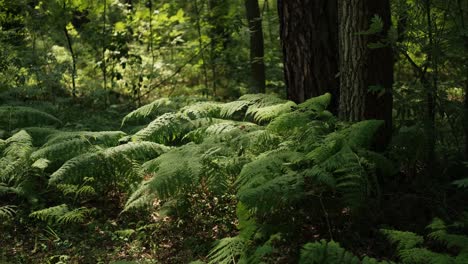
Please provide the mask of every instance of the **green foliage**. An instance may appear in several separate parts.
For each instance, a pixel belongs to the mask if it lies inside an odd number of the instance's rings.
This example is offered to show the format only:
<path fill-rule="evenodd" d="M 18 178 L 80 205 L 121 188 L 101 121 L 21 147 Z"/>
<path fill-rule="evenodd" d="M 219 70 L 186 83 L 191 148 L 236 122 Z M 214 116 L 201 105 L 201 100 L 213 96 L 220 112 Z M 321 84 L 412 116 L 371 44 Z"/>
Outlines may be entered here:
<path fill-rule="evenodd" d="M 106 192 L 117 183 L 125 183 L 126 188 L 136 181 L 140 179 L 138 172 L 138 164 L 147 160 L 150 160 L 166 152 L 169 148 L 156 143 L 148 142 L 144 142 L 130 143 L 93 152 L 82 154 L 71 159 L 66 162 L 56 171 L 52 174 L 49 180 L 49 184 L 58 184 L 60 183 L 76 185 L 81 183 L 87 178 L 92 178 L 95 185 L 99 186 L 98 190 L 102 192 Z"/>
<path fill-rule="evenodd" d="M 85 207 L 78 208 L 71 210 L 66 204 L 62 204 L 57 206 L 51 207 L 34 212 L 29 215 L 32 218 L 38 219 L 52 224 L 65 225 L 83 223 L 88 215 L 90 214 L 92 210 Z"/>
<path fill-rule="evenodd" d="M 402 262 L 406 264 L 431 263 L 438 264 L 453 263 L 457 264 L 466 262 L 468 254 L 468 237 L 463 234 L 448 233 L 449 227 L 442 219 L 435 218 L 428 228 L 431 231 L 427 238 L 442 244 L 444 246 L 451 251 L 456 250 L 454 255 L 433 251 L 423 246 L 425 241 L 423 237 L 411 232 L 407 232 L 392 230 L 381 230 L 391 242 L 397 244 L 397 248 L 398 254 Z"/>
<path fill-rule="evenodd" d="M 162 98 L 156 100 L 149 104 L 143 106 L 131 112 L 124 117 L 122 121 L 122 127 L 131 124 L 144 124 L 162 114 L 175 111 L 177 107 L 173 101 L 168 98 Z"/>
<path fill-rule="evenodd" d="M 35 161 L 41 159 L 45 159 L 53 162 L 53 168 L 57 169 L 60 166 L 66 161 L 76 156 L 86 153 L 98 152 L 103 147 L 111 147 L 119 144 L 119 139 L 126 135 L 124 133 L 119 131 L 113 132 L 102 131 L 104 132 L 65 132 L 55 133 L 48 137 L 48 140 L 43 147 L 32 153 L 31 158 Z"/>
<path fill-rule="evenodd" d="M 20 128 L 31 126 L 61 126 L 61 121 L 55 117 L 47 113 L 29 107 L 11 106 L 2 106 L 0 109 L 0 126 L 7 129 L 9 131 Z"/>
<path fill-rule="evenodd" d="M 16 212 L 15 208 L 17 207 L 13 205 L 6 205 L 4 206 L 0 206 L 0 219 L 5 220 L 12 219 L 14 216 Z M 0 187 L 1 188 L 2 188 L 1 184 Z M 1 190 L 0 193 L 1 195 Z"/>
<path fill-rule="evenodd" d="M 20 196 L 28 198 L 32 198 L 35 194 L 31 189 L 33 187 L 31 179 L 34 175 L 30 175 L 30 170 L 29 166 L 31 165 L 29 157 L 33 149 L 32 143 L 32 139 L 28 133 L 23 130 L 21 130 L 5 141 L 5 145 L 0 160 L 0 196 L 10 193 L 13 193 Z"/>
<path fill-rule="evenodd" d="M 373 258 L 366 257 L 362 259 L 362 261 L 351 253 L 342 248 L 337 242 L 332 241 L 328 242 L 324 240 L 320 240 L 322 241 L 312 243 L 308 243 L 304 245 L 301 251 L 301 256 L 298 264 L 326 264 L 339 264 L 343 263 L 350 264 L 390 264 L 390 262 L 383 261 L 383 262 L 377 260 Z"/>

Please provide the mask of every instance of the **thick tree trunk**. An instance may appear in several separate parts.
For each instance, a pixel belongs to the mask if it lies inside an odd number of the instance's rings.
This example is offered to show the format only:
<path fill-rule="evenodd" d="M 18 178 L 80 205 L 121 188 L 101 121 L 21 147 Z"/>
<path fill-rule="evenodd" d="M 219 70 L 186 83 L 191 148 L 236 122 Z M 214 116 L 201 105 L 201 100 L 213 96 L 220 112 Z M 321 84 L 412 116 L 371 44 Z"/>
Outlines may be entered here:
<path fill-rule="evenodd" d="M 255 93 L 265 93 L 265 86 L 266 78 L 265 74 L 264 53 L 264 40 L 261 15 L 258 0 L 245 0 L 245 4 L 250 34 L 250 55 L 251 73 L 252 83 L 250 92 Z"/>
<path fill-rule="evenodd" d="M 334 101 L 331 108 L 336 111 L 339 87 L 338 68 L 338 33 L 337 0 L 278 0 L 278 8 L 280 20 L 280 35 L 283 49 L 285 78 L 288 98 L 296 102 L 302 102 L 307 99 L 313 97 L 329 92 L 333 95 Z"/>
<path fill-rule="evenodd" d="M 370 48 L 369 44 L 376 43 L 383 40 L 386 36 L 391 24 L 389 0 L 376 1 L 372 0 L 338 0 L 339 6 L 339 40 L 340 62 L 340 100 L 339 115 L 341 119 L 349 121 L 356 121 L 368 119 L 379 119 L 385 121 L 385 133 L 383 140 L 387 141 L 391 134 L 392 106 L 393 62 L 392 48 L 388 45 L 380 48 Z M 362 34 L 370 28 L 371 20 L 375 15 L 379 16 L 384 24 L 383 31 L 375 34 Z"/>

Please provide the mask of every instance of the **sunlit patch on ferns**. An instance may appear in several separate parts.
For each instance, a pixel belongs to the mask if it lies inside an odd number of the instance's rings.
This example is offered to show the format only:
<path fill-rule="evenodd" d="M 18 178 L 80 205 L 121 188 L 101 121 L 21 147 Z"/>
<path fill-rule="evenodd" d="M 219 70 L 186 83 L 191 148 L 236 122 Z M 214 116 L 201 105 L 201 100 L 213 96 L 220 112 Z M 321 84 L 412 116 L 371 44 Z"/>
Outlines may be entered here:
<path fill-rule="evenodd" d="M 251 106 L 246 113 L 247 116 L 251 116 L 255 122 L 260 123 L 266 123 L 283 114 L 291 112 L 296 105 L 294 102 L 288 101 L 286 102 L 267 106 L 259 107 Z"/>
<path fill-rule="evenodd" d="M 116 182 L 125 183 L 126 186 L 130 186 L 134 181 L 141 180 L 138 170 L 140 162 L 153 159 L 165 152 L 170 148 L 153 142 L 140 142 L 134 143 L 132 142 L 127 144 L 98 151 L 94 153 L 85 153 L 69 160 L 61 167 L 50 176 L 49 184 L 56 184 L 62 183 L 71 184 L 79 184 L 83 182 L 86 177 L 94 178 L 95 182 L 101 189 L 97 188 L 101 191 L 107 191 L 110 185 L 114 185 Z"/>

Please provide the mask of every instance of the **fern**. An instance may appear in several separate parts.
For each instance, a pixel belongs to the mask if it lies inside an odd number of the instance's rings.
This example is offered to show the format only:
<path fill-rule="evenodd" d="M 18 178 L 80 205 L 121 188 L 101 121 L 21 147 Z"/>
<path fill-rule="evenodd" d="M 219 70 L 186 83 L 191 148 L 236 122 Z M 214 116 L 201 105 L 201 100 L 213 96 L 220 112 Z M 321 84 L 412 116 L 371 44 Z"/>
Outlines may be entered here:
<path fill-rule="evenodd" d="M 398 254 L 404 264 L 420 264 L 427 263 L 434 264 L 457 263 L 464 263 L 459 261 L 466 260 L 466 254 L 468 246 L 468 239 L 466 236 L 449 234 L 445 231 L 446 225 L 439 219 L 435 219 L 429 227 L 435 231 L 428 236 L 431 238 L 444 243 L 449 247 L 459 247 L 461 250 L 459 255 L 455 257 L 447 254 L 435 252 L 422 247 L 424 241 L 423 237 L 413 233 L 394 230 L 382 230 L 382 231 L 392 243 L 396 243 Z"/>
<path fill-rule="evenodd" d="M 432 231 L 428 237 L 434 240 L 438 241 L 442 243 L 449 248 L 457 248 L 463 252 L 468 253 L 468 236 L 464 235 L 451 234 L 447 231 L 449 227 L 447 226 L 445 222 L 438 218 L 435 218 L 431 224 L 427 228 Z"/>
<path fill-rule="evenodd" d="M 51 161 L 52 167 L 56 169 L 66 161 L 81 154 L 89 152 L 96 152 L 102 147 L 110 147 L 118 145 L 119 141 L 125 134 L 119 131 L 117 132 L 110 131 L 112 132 L 69 132 L 57 133 L 50 137 L 49 141 L 41 148 L 33 153 L 32 153 L 31 157 L 33 160 L 44 159 Z"/>
<path fill-rule="evenodd" d="M 176 104 L 172 100 L 168 98 L 160 98 L 149 104 L 143 106 L 133 111 L 128 114 L 123 118 L 121 126 L 123 127 L 130 124 L 142 124 L 151 120 L 162 114 L 170 112 L 174 112 L 177 108 Z"/>
<path fill-rule="evenodd" d="M 381 232 L 386 235 L 390 242 L 398 244 L 397 245 L 397 249 L 399 250 L 403 250 L 415 248 L 421 245 L 424 241 L 423 237 L 411 232 L 400 231 L 396 230 L 390 230 L 385 229 L 381 230 Z"/>
<path fill-rule="evenodd" d="M 250 258 L 250 263 L 256 263 L 251 261 L 254 257 L 262 255 L 259 251 L 257 255 L 254 254 L 250 256 L 249 249 L 252 239 L 257 231 L 258 227 L 247 207 L 242 202 L 238 203 L 236 212 L 239 220 L 238 227 L 239 231 L 239 235 L 222 239 L 218 241 L 208 255 L 209 263 L 248 263 Z"/>
<path fill-rule="evenodd" d="M 238 100 L 237 101 L 233 101 L 228 103 L 222 104 L 220 107 L 220 116 L 223 118 L 227 118 L 237 120 L 239 119 L 243 119 L 247 110 L 247 109 L 251 103 L 251 102 L 248 101 Z"/>
<path fill-rule="evenodd" d="M 127 182 L 128 186 L 134 181 L 140 178 L 138 171 L 138 163 L 155 158 L 168 150 L 168 148 L 159 144 L 150 142 L 139 142 L 137 143 L 130 143 L 123 145 L 102 150 L 95 153 L 85 153 L 69 160 L 60 168 L 52 174 L 49 180 L 49 184 L 56 184 L 63 183 L 76 185 L 82 183 L 87 178 L 93 178 L 96 184 L 101 185 L 103 191 L 109 188 L 110 184 L 118 179 L 122 182 Z"/>
<path fill-rule="evenodd" d="M 328 242 L 324 240 L 320 240 L 322 241 L 311 243 L 305 244 L 302 249 L 299 264 L 377 264 L 382 263 L 380 264 L 391 263 L 385 261 L 381 262 L 369 257 L 365 257 L 362 261 L 351 253 L 342 248 L 337 242 L 332 241 Z"/>
<path fill-rule="evenodd" d="M 11 131 L 18 128 L 36 126 L 61 126 L 61 121 L 55 117 L 47 113 L 37 110 L 33 108 L 17 106 L 2 106 L 0 109 L 0 127 L 6 128 L 9 131 Z"/>
<path fill-rule="evenodd" d="M 46 146 L 54 145 L 63 142 L 70 140 L 77 139 L 81 139 L 86 140 L 92 144 L 99 145 L 110 146 L 114 146 L 119 144 L 119 140 L 127 134 L 121 131 L 101 131 L 97 132 L 85 131 L 74 131 L 72 132 L 65 132 L 55 133 L 49 136 L 45 145 Z"/>
<path fill-rule="evenodd" d="M 267 130 L 277 133 L 284 136 L 293 135 L 303 131 L 306 129 L 307 125 L 312 119 L 312 114 L 308 112 L 294 111 L 296 112 L 288 113 L 284 114 L 275 119 L 267 126 Z"/>
<path fill-rule="evenodd" d="M 247 241 L 240 237 L 233 237 L 229 238 L 225 238 L 219 241 L 215 247 L 211 250 L 208 256 L 210 259 L 209 264 L 228 264 L 243 263 L 237 259 L 244 257 L 243 254 L 246 248 Z"/>
<path fill-rule="evenodd" d="M 12 136 L 5 141 L 5 146 L 3 152 L 3 156 L 0 160 L 0 182 L 9 180 L 13 179 L 17 182 L 23 181 L 23 177 L 29 166 L 29 157 L 33 149 L 32 139 L 28 133 L 22 130 Z"/>
<path fill-rule="evenodd" d="M 262 107 L 284 103 L 286 100 L 281 99 L 278 97 L 274 95 L 268 94 L 247 94 L 242 96 L 238 99 L 241 101 L 245 101 L 249 102 L 250 105 L 256 108 L 260 108 Z"/>
<path fill-rule="evenodd" d="M 133 141 L 151 141 L 163 144 L 171 144 L 171 143 L 181 139 L 188 131 L 188 128 L 190 125 L 191 120 L 188 118 L 176 113 L 166 113 L 157 118 L 149 124 L 149 125 L 132 136 Z"/>
<path fill-rule="evenodd" d="M 202 102 L 187 106 L 181 109 L 181 114 L 193 120 L 193 119 L 206 118 L 216 118 L 220 117 L 221 105 L 221 104 L 214 102 Z"/>
<path fill-rule="evenodd" d="M 78 208 L 70 210 L 67 204 L 62 204 L 57 206 L 51 207 L 37 211 L 33 212 L 29 216 L 36 219 L 50 223 L 62 225 L 75 224 L 79 223 L 83 223 L 88 215 L 93 211 L 91 209 L 84 207 Z"/>
<path fill-rule="evenodd" d="M 280 149 L 260 155 L 259 158 L 244 166 L 236 182 L 239 186 L 238 195 L 239 200 L 248 207 L 262 212 L 266 212 L 274 209 L 279 210 L 284 206 L 300 198 L 303 191 L 303 181 L 301 177 L 288 169 L 285 164 L 293 162 L 300 157 L 300 154 Z"/>
<path fill-rule="evenodd" d="M 283 114 L 291 112 L 292 110 L 296 105 L 294 102 L 289 101 L 287 102 L 273 105 L 261 107 L 249 107 L 249 108 L 246 114 L 248 116 L 252 116 L 254 120 L 258 123 L 266 123 Z"/>
<path fill-rule="evenodd" d="M 321 112 L 325 111 L 328 107 L 330 103 L 332 98 L 330 92 L 325 94 L 317 97 L 311 98 L 302 103 L 298 106 L 298 109 L 305 110 L 309 110 L 320 113 Z"/>
<path fill-rule="evenodd" d="M 13 219 L 15 214 L 16 214 L 16 206 L 12 205 L 7 205 L 3 206 L 0 206 L 0 219 L 7 220 L 9 220 Z"/>

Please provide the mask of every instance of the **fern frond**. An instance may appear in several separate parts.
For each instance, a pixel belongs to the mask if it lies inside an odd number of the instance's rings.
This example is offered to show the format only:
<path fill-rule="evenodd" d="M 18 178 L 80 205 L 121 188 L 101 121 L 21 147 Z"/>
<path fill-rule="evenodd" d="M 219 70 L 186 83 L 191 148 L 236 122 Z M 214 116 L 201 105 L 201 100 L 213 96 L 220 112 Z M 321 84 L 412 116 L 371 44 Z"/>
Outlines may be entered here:
<path fill-rule="evenodd" d="M 70 224 L 83 223 L 88 215 L 94 210 L 84 207 L 80 207 L 82 208 L 77 208 L 73 210 L 67 212 L 57 218 L 56 221 L 59 224 L 63 224 L 67 225 Z"/>
<path fill-rule="evenodd" d="M 298 104 L 298 109 L 305 110 L 311 110 L 317 112 L 321 112 L 325 111 L 328 107 L 331 101 L 332 97 L 330 93 L 324 93 L 326 94 L 320 96 L 311 98 L 307 100 L 299 105 Z"/>
<path fill-rule="evenodd" d="M 149 125 L 132 136 L 132 140 L 137 141 L 152 141 L 157 143 L 166 144 L 170 144 L 175 141 L 179 140 L 186 134 L 191 121 L 189 118 L 176 113 L 167 113 L 160 116 L 150 123 Z"/>
<path fill-rule="evenodd" d="M 460 188 L 468 188 L 468 178 L 464 178 L 464 179 L 454 181 L 453 184 L 457 185 Z"/>
<path fill-rule="evenodd" d="M 323 240 L 317 242 L 305 244 L 302 249 L 299 264 L 320 264 L 324 263 L 331 264 L 389 264 L 392 262 L 383 261 L 379 261 L 372 258 L 366 257 L 361 261 L 355 256 L 351 253 L 342 248 L 337 242 L 332 241 L 328 242 Z"/>
<path fill-rule="evenodd" d="M 247 241 L 239 236 L 235 237 L 225 238 L 219 241 L 213 249 L 209 252 L 208 258 L 210 259 L 209 264 L 234 264 L 239 263 L 238 260 L 243 254 L 246 247 Z"/>
<path fill-rule="evenodd" d="M 6 179 L 11 179 L 16 178 L 15 181 L 20 181 L 23 174 L 29 167 L 29 157 L 33 149 L 32 140 L 29 134 L 25 130 L 21 130 L 5 141 L 5 146 L 3 152 L 3 156 L 0 160 L 0 182 Z"/>
<path fill-rule="evenodd" d="M 274 209 L 280 209 L 282 205 L 285 205 L 301 197 L 303 185 L 302 177 L 295 173 L 289 172 L 285 164 L 293 162 L 300 157 L 300 153 L 282 150 L 277 150 L 260 155 L 255 161 L 245 165 L 242 170 L 236 182 L 239 187 L 237 195 L 241 202 L 250 208 L 264 212 Z"/>
<path fill-rule="evenodd" d="M 239 100 L 226 103 L 221 105 L 220 114 L 221 117 L 224 118 L 239 120 L 237 119 L 243 119 L 247 110 L 247 109 L 251 104 L 252 103 L 248 101 Z"/>
<path fill-rule="evenodd" d="M 143 208 L 151 204 L 151 203 L 157 196 L 155 192 L 152 192 L 149 185 L 150 181 L 143 181 L 137 189 L 132 193 L 128 199 L 122 212 L 124 212 L 129 211 L 134 209 Z"/>
<path fill-rule="evenodd" d="M 263 130 L 259 127 L 252 127 L 254 131 L 245 131 L 246 133 L 239 134 L 238 136 L 233 138 L 231 142 L 234 146 L 237 149 L 245 151 L 247 155 L 256 157 L 262 153 L 270 151 L 276 148 L 283 140 L 283 138 L 272 132 L 268 130 Z"/>
<path fill-rule="evenodd" d="M 64 204 L 63 204 L 47 208 L 33 212 L 28 216 L 42 221 L 48 222 L 48 221 L 57 219 L 69 211 L 68 205 Z"/>
<path fill-rule="evenodd" d="M 66 161 L 74 157 L 84 153 L 95 152 L 99 149 L 86 139 L 73 139 L 46 146 L 32 153 L 31 158 L 35 161 L 40 159 L 44 159 L 48 160 L 52 162 L 53 166 L 60 166 Z"/>
<path fill-rule="evenodd" d="M 451 234 L 447 232 L 447 227 L 444 221 L 436 217 L 432 222 L 427 228 L 433 231 L 429 234 L 429 238 L 430 238 L 443 243 L 449 248 L 455 247 L 465 252 L 468 252 L 468 236 L 455 234 Z"/>
<path fill-rule="evenodd" d="M 249 102 L 250 105 L 256 108 L 259 108 L 272 105 L 280 104 L 285 102 L 286 100 L 280 98 L 274 95 L 268 94 L 248 94 L 241 96 L 238 101 L 245 101 Z"/>
<path fill-rule="evenodd" d="M 172 112 L 176 111 L 178 107 L 171 99 L 167 98 L 161 98 L 156 100 L 149 104 L 143 106 L 133 111 L 128 114 L 123 118 L 121 126 L 123 127 L 130 124 L 134 125 L 135 124 L 143 124 L 150 121 L 152 119 L 156 118 L 156 117 L 165 113 Z"/>
<path fill-rule="evenodd" d="M 440 264 L 455 263 L 454 258 L 446 254 L 438 253 L 429 250 L 425 248 L 413 248 L 409 249 L 404 249 L 400 250 L 398 255 L 404 264 Z"/>
<path fill-rule="evenodd" d="M 411 232 L 402 231 L 394 230 L 382 229 L 381 232 L 388 238 L 390 242 L 398 244 L 397 245 L 398 250 L 403 250 L 412 249 L 417 247 L 423 243 L 424 241 L 423 237 Z"/>
<path fill-rule="evenodd" d="M 301 251 L 301 256 L 298 264 L 319 264 L 323 263 L 332 264 L 361 264 L 358 258 L 344 249 L 336 242 L 332 241 L 328 242 L 324 240 L 319 241 L 321 242 L 309 243 L 304 245 Z"/>
<path fill-rule="evenodd" d="M 246 114 L 248 116 L 252 116 L 254 120 L 258 123 L 266 123 L 283 114 L 291 112 L 292 110 L 296 105 L 295 103 L 291 101 L 286 101 L 288 102 L 278 104 L 261 107 L 256 107 L 250 106 Z"/>
<path fill-rule="evenodd" d="M 112 146 L 118 145 L 120 139 L 126 136 L 126 133 L 119 131 L 101 131 L 97 132 L 91 131 L 75 131 L 71 132 L 63 132 L 55 133 L 48 137 L 46 143 L 44 147 L 57 144 L 66 141 L 76 139 L 82 139 L 87 141 L 91 144 L 95 145 Z"/>
<path fill-rule="evenodd" d="M 30 214 L 29 217 L 41 220 L 42 221 L 63 225 L 66 224 L 84 223 L 86 216 L 93 210 L 88 208 L 83 207 L 70 210 L 67 204 L 62 204 L 57 206 L 51 207 L 36 211 Z"/>
<path fill-rule="evenodd" d="M 170 148 L 153 142 L 138 142 L 136 143 L 130 143 L 110 148 L 94 153 L 86 153 L 69 160 L 60 168 L 52 174 L 49 180 L 50 184 L 66 183 L 73 184 L 78 184 L 82 183 L 85 177 L 93 177 L 97 182 L 104 183 L 115 180 L 115 177 L 120 177 L 131 174 L 137 177 L 137 173 L 135 170 L 134 161 L 140 161 L 151 160 L 165 152 Z"/>
<path fill-rule="evenodd" d="M 369 147 L 374 140 L 374 137 L 377 132 L 384 123 L 384 121 L 380 120 L 365 120 L 352 125 L 347 129 L 343 130 L 342 134 L 347 134 L 347 140 L 349 145 L 351 146 L 365 148 Z"/>
<path fill-rule="evenodd" d="M 180 112 L 185 116 L 186 116 L 191 119 L 208 118 L 216 118 L 220 117 L 221 105 L 220 103 L 214 102 L 201 102 L 199 103 L 193 104 L 182 108 Z"/>
<path fill-rule="evenodd" d="M 12 205 L 7 205 L 3 206 L 0 206 L 0 219 L 9 220 L 9 219 L 13 219 L 15 214 L 16 214 L 16 206 Z"/>
<path fill-rule="evenodd" d="M 9 131 L 11 131 L 18 128 L 36 126 L 61 126 L 61 121 L 55 117 L 47 113 L 37 110 L 33 108 L 18 106 L 2 106 L 0 109 L 0 127 L 6 128 Z"/>
<path fill-rule="evenodd" d="M 267 130 L 277 133 L 281 135 L 288 136 L 296 134 L 300 132 L 304 131 L 308 123 L 312 121 L 311 117 L 313 116 L 308 112 L 294 111 L 294 112 L 283 114 L 276 118 L 267 126 Z"/>
<path fill-rule="evenodd" d="M 203 150 L 199 145 L 193 144 L 188 144 L 173 150 L 162 155 L 153 161 L 151 161 L 143 165 L 144 170 L 148 172 L 154 172 L 154 176 L 150 181 L 149 186 L 152 191 L 156 192 L 158 197 L 162 199 L 168 198 L 197 182 L 202 172 L 202 158 Z M 176 166 L 173 164 L 179 164 Z"/>

